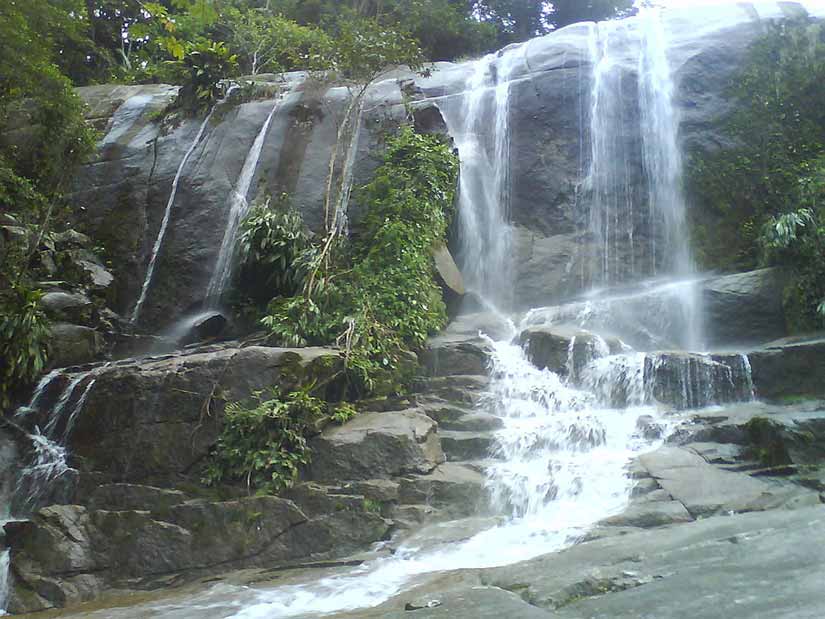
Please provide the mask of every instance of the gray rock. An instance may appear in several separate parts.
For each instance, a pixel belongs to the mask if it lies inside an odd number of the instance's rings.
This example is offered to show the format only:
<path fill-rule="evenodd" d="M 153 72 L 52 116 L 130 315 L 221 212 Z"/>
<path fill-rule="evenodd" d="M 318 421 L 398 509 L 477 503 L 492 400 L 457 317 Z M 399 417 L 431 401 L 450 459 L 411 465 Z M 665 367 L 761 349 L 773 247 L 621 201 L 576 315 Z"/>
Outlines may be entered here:
<path fill-rule="evenodd" d="M 200 475 L 195 467 L 210 451 L 221 431 L 226 402 L 248 399 L 253 392 L 278 386 L 290 390 L 301 381 L 316 377 L 320 382 L 334 373 L 341 362 L 339 352 L 323 348 L 286 349 L 252 346 L 244 348 L 230 347 L 194 351 L 160 358 L 124 361 L 99 370 L 86 398 L 85 406 L 77 418 L 68 444 L 82 471 L 100 473 L 106 481 L 133 483 L 159 483 L 190 474 Z"/>
<path fill-rule="evenodd" d="M 427 473 L 445 460 L 436 432 L 437 424 L 425 415 L 411 411 L 385 413 L 363 413 L 341 426 L 331 427 L 310 441 L 309 445 L 313 453 L 312 461 L 306 472 L 306 479 L 318 481 L 363 480 L 395 476 L 406 473 Z"/>
<path fill-rule="evenodd" d="M 615 338 L 603 339 L 592 333 L 568 326 L 558 326 L 556 327 L 531 327 L 519 333 L 518 342 L 524 347 L 530 361 L 540 369 L 547 369 L 564 377 L 571 374 L 574 379 L 578 377 L 585 365 L 596 359 L 620 352 L 622 348 L 621 343 Z"/>
<path fill-rule="evenodd" d="M 449 461 L 481 460 L 491 456 L 497 444 L 494 434 L 489 432 L 449 431 L 441 431 L 439 434 L 444 451 Z"/>
<path fill-rule="evenodd" d="M 71 293 L 60 291 L 47 292 L 41 299 L 41 304 L 49 317 L 53 319 L 72 322 L 82 324 L 88 323 L 91 319 L 91 314 L 93 307 L 91 300 L 83 294 L 79 293 Z"/>
<path fill-rule="evenodd" d="M 640 457 L 640 461 L 659 484 L 675 500 L 681 502 L 693 518 L 704 517 L 718 513 L 757 511 L 784 504 L 795 499 L 806 492 L 783 486 L 769 483 L 742 473 L 721 470 L 707 463 L 702 457 L 683 449 L 666 447 Z"/>
<path fill-rule="evenodd" d="M 688 522 L 694 519 L 688 512 L 683 504 L 678 501 L 649 501 L 632 505 L 621 514 L 604 520 L 601 524 L 610 526 L 629 527 L 650 528 Z"/>
<path fill-rule="evenodd" d="M 745 358 L 740 355 L 717 355 L 711 356 L 688 353 L 655 353 L 646 356 L 644 370 L 645 384 L 655 399 L 682 409 L 701 408 L 707 405 L 749 400 L 752 396 L 752 386 Z"/>
<path fill-rule="evenodd" d="M 268 495 L 221 502 L 199 501 L 172 503 L 151 513 L 145 510 L 91 510 L 78 506 L 55 506 L 42 509 L 30 522 L 13 522 L 6 525 L 13 569 L 11 607 L 12 612 L 27 612 L 73 604 L 95 598 L 108 588 L 127 584 L 132 587 L 151 582 L 152 578 L 181 573 L 184 579 L 230 567 L 259 566 L 270 567 L 310 556 L 321 557 L 345 553 L 382 538 L 389 526 L 379 515 L 367 511 L 357 502 L 308 516 L 289 500 Z M 139 496 L 131 491 L 130 500 Z"/>
<path fill-rule="evenodd" d="M 476 515 L 484 510 L 486 497 L 485 488 L 485 476 L 475 470 L 458 464 L 448 462 L 440 465 L 427 475 L 409 476 L 401 480 L 399 487 L 399 502 L 404 503 L 418 503 L 433 506 L 453 517 Z"/>
<path fill-rule="evenodd" d="M 446 245 L 440 245 L 433 251 L 433 255 L 437 280 L 441 286 L 447 306 L 449 314 L 453 316 L 457 314 L 462 300 L 466 292 L 462 275 Z"/>
<path fill-rule="evenodd" d="M 98 360 L 104 351 L 104 341 L 102 335 L 96 330 L 92 328 L 68 323 L 57 323 L 51 327 L 49 364 L 53 367 L 64 367 L 72 365 L 81 365 Z"/>
<path fill-rule="evenodd" d="M 776 400 L 798 396 L 813 398 L 818 397 L 825 397 L 825 382 L 822 378 L 825 374 L 825 338 L 820 335 L 808 338 L 790 338 L 772 343 L 747 354 L 752 368 L 753 380 L 759 397 L 769 400 Z"/>
<path fill-rule="evenodd" d="M 705 316 L 706 337 L 717 346 L 744 345 L 770 341 L 784 336 L 787 332 L 783 307 L 783 294 L 788 275 L 778 269 L 772 268 L 718 277 L 703 282 L 701 291 Z"/>
<path fill-rule="evenodd" d="M 566 618 L 595 617 L 636 618 L 642 616 L 665 616 L 683 619 L 698 617 L 729 617 L 745 619 L 768 611 L 775 617 L 794 616 L 815 619 L 821 611 L 821 580 L 825 572 L 825 561 L 819 551 L 824 528 L 825 511 L 819 506 L 790 511 L 781 511 L 709 518 L 681 525 L 604 538 L 516 565 L 481 572 L 484 584 L 518 592 L 534 605 L 552 612 L 552 616 Z M 438 594 L 437 587 L 430 587 L 434 596 Z M 791 591 L 786 584 L 795 582 Z M 472 595 L 468 586 L 464 594 Z"/>
<path fill-rule="evenodd" d="M 117 483 L 100 485 L 92 491 L 89 497 L 84 500 L 84 504 L 91 509 L 115 511 L 141 510 L 156 513 L 166 513 L 172 506 L 180 504 L 187 500 L 187 496 L 180 491 L 134 484 Z"/>

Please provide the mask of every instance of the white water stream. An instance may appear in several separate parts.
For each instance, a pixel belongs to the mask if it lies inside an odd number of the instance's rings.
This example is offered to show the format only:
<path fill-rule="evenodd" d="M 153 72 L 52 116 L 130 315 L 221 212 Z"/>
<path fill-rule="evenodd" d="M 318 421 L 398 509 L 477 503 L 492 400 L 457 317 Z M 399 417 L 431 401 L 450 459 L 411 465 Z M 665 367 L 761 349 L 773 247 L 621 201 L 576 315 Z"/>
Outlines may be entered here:
<path fill-rule="evenodd" d="M 185 167 L 194 151 L 200 142 L 213 115 L 219 104 L 212 108 L 202 122 L 193 141 L 181 161 L 176 172 L 157 237 L 153 246 L 149 263 L 138 300 L 135 305 L 131 317 L 131 322 L 136 323 L 139 319 L 142 308 L 146 300 L 153 278 L 157 260 L 165 238 L 177 192 L 178 186 Z"/>
<path fill-rule="evenodd" d="M 510 194 L 509 170 L 510 164 L 510 77 L 516 67 L 524 63 L 525 46 L 516 46 L 474 62 L 463 96 L 443 103 L 443 112 L 451 135 L 455 139 L 460 158 L 460 176 L 458 217 L 459 243 L 458 260 L 467 288 L 494 306 L 505 310 L 511 303 L 511 288 L 501 283 L 512 281 L 512 233 L 508 222 Z"/>
<path fill-rule="evenodd" d="M 240 175 L 236 184 L 229 197 L 229 210 L 227 222 L 217 260 L 206 294 L 207 302 L 210 307 L 215 307 L 226 289 L 231 277 L 232 263 L 235 253 L 237 232 L 249 209 L 248 196 L 251 184 L 255 174 L 266 137 L 273 120 L 281 106 L 281 100 L 277 99 L 246 156 Z"/>

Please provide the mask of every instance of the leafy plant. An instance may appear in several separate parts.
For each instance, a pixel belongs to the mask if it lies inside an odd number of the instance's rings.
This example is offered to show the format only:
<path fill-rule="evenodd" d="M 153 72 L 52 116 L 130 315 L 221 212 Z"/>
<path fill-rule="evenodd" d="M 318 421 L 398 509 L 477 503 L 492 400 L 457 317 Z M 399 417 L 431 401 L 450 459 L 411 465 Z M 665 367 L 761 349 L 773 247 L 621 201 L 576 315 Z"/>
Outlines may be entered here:
<path fill-rule="evenodd" d="M 801 331 L 825 326 L 825 259 L 823 252 L 823 207 L 825 203 L 825 109 L 821 101 L 821 85 L 825 79 L 825 28 L 804 18 L 776 23 L 748 49 L 748 60 L 729 90 L 733 111 L 717 128 L 730 146 L 722 150 L 692 152 L 687 183 L 693 199 L 692 220 L 693 235 L 703 267 L 727 270 L 743 270 L 767 264 L 789 267 L 790 280 L 785 291 L 785 309 L 790 328 Z"/>
<path fill-rule="evenodd" d="M 309 234 L 299 214 L 289 206 L 287 198 L 284 194 L 276 204 L 268 197 L 265 202 L 253 205 L 242 224 L 238 245 L 238 268 L 236 278 L 236 287 L 257 304 L 264 305 L 274 296 L 291 296 L 300 291 L 316 253 Z"/>
<path fill-rule="evenodd" d="M 309 463 L 310 455 L 306 440 L 308 430 L 312 423 L 325 414 L 325 403 L 309 394 L 309 388 L 282 395 L 277 392 L 268 394 L 256 393 L 251 402 L 227 404 L 223 431 L 217 443 L 204 477 L 204 483 L 212 485 L 222 482 L 243 481 L 250 490 L 257 490 L 263 493 L 276 493 L 290 487 L 294 482 L 301 466 Z"/>
<path fill-rule="evenodd" d="M 345 351 L 346 365 L 353 397 L 373 393 L 385 395 L 397 390 L 409 377 L 410 365 L 409 350 L 421 347 L 428 336 L 438 331 L 446 323 L 446 312 L 440 289 L 434 279 L 433 248 L 444 240 L 453 205 L 458 169 L 457 158 L 442 138 L 417 134 L 409 127 L 404 127 L 388 140 L 383 165 L 376 171 L 373 181 L 357 192 L 356 197 L 368 213 L 359 226 L 357 238 L 346 244 L 342 242 L 324 257 L 318 253 L 313 277 L 306 279 L 301 294 L 273 299 L 262 322 L 276 341 L 284 345 L 338 345 Z"/>
<path fill-rule="evenodd" d="M 291 487 L 298 475 L 300 467 L 310 463 L 311 453 L 306 441 L 325 422 L 344 423 L 356 415 L 357 411 L 351 403 L 330 404 L 312 395 L 314 384 L 309 384 L 298 390 L 283 394 L 276 390 L 266 394 L 258 391 L 249 402 L 228 403 L 225 413 L 224 427 L 208 463 L 203 481 L 209 486 L 225 482 L 244 482 L 250 490 L 266 494 L 277 493 Z"/>
<path fill-rule="evenodd" d="M 3 351 L 0 361 L 0 409 L 8 409 L 12 402 L 12 397 L 15 391 L 33 382 L 46 366 L 48 351 L 49 325 L 40 305 L 42 293 L 20 285 L 16 285 L 0 294 L 0 347 Z"/>
<path fill-rule="evenodd" d="M 224 42 L 206 41 L 189 44 L 182 60 L 177 62 L 183 69 L 183 82 L 179 96 L 182 105 L 185 109 L 194 110 L 204 109 L 214 103 L 223 93 L 222 81 L 237 74 L 238 70 L 237 56 L 231 53 Z"/>

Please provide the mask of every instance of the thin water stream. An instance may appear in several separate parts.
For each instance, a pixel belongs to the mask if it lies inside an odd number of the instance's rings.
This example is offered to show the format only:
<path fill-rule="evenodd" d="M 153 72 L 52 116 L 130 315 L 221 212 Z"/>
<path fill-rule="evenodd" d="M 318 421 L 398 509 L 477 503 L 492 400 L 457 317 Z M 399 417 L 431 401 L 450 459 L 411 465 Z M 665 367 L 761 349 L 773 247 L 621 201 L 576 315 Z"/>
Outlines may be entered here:
<path fill-rule="evenodd" d="M 178 188 L 184 169 L 192 154 L 200 143 L 203 136 L 215 111 L 220 104 L 215 104 L 200 125 L 195 137 L 178 166 L 155 243 L 153 245 L 148 266 L 139 297 L 134 307 L 131 317 L 131 322 L 136 323 L 139 319 L 142 308 L 146 300 L 153 278 L 157 260 L 165 238 Z"/>

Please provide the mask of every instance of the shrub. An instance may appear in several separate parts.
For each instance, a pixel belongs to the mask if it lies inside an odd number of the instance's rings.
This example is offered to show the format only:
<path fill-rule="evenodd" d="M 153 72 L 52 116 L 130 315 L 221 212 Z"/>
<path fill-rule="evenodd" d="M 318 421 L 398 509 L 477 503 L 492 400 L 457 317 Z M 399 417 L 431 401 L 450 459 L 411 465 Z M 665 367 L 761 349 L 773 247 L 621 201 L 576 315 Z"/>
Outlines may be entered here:
<path fill-rule="evenodd" d="M 309 463 L 311 455 L 306 440 L 324 420 L 342 423 L 356 414 L 353 406 L 345 403 L 333 406 L 311 395 L 313 385 L 285 394 L 275 391 L 266 395 L 261 392 L 254 394 L 252 400 L 244 403 L 236 402 L 226 405 L 224 428 L 211 457 L 203 480 L 208 486 L 224 482 L 244 482 L 249 489 L 267 494 L 279 492 L 291 487 L 297 477 L 300 467 Z"/>
<path fill-rule="evenodd" d="M 440 289 L 435 281 L 432 251 L 436 244 L 444 241 L 453 206 L 458 169 L 457 159 L 442 138 L 417 134 L 408 126 L 388 140 L 386 155 L 372 181 L 358 192 L 356 197 L 368 212 L 354 241 L 338 243 L 317 254 L 300 295 L 273 297 L 262 323 L 279 343 L 292 346 L 336 344 L 344 349 L 353 398 L 369 393 L 388 394 L 399 388 L 409 368 L 408 351 L 422 346 L 428 336 L 438 331 L 446 322 L 446 312 Z"/>
<path fill-rule="evenodd" d="M 21 285 L 13 285 L 10 290 L 0 292 L 0 348 L 4 352 L 0 357 L 0 409 L 7 409 L 11 406 L 14 393 L 33 382 L 44 369 L 47 362 L 49 329 L 48 322 L 40 306 L 41 292 Z"/>

